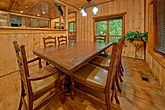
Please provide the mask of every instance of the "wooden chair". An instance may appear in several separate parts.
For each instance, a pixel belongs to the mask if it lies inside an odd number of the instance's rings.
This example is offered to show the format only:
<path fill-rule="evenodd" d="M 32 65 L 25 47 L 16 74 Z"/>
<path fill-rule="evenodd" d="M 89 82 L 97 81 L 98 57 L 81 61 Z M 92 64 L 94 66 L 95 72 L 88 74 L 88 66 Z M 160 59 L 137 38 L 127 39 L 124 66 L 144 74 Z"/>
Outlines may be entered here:
<path fill-rule="evenodd" d="M 98 34 L 100 35 L 96 35 L 96 41 L 102 41 L 106 42 L 106 35 L 104 35 Z"/>
<path fill-rule="evenodd" d="M 69 43 L 73 43 L 76 42 L 76 36 L 74 32 L 73 33 L 69 33 L 68 39 L 69 41 Z"/>
<path fill-rule="evenodd" d="M 15 40 L 14 42 L 13 42 L 19 68 L 20 75 L 21 81 L 21 93 L 20 104 L 18 109 L 21 110 L 23 104 L 27 110 L 31 110 L 33 109 L 38 110 L 46 104 L 56 95 L 60 93 L 62 93 L 62 103 L 64 103 L 64 81 L 65 78 L 63 74 L 58 70 L 54 68 L 49 65 L 43 68 L 42 68 L 35 72 L 31 73 L 29 72 L 28 65 L 29 61 L 28 63 L 26 56 L 25 47 L 24 45 L 19 46 Z M 39 101 L 39 100 L 43 100 L 42 101 L 38 106 L 34 107 L 33 108 L 34 102 Z M 25 96 L 27 96 L 27 101 L 25 100 Z M 43 98 L 46 94 L 48 96 L 44 98 Z M 62 88 L 60 87 L 61 85 L 62 87 Z"/>
<path fill-rule="evenodd" d="M 45 49 L 47 47 L 53 46 L 56 46 L 56 37 L 48 36 L 49 37 L 44 37 L 43 40 L 44 45 Z"/>
<path fill-rule="evenodd" d="M 110 62 L 111 62 L 111 59 L 103 56 L 98 56 L 96 57 L 90 61 L 90 63 L 103 68 L 107 70 L 108 70 Z M 120 93 L 121 92 L 121 88 L 118 80 L 119 78 L 122 83 L 123 81 L 121 77 L 122 76 L 123 76 L 122 72 L 123 66 L 122 68 L 121 54 L 120 56 L 120 65 L 119 65 L 117 70 L 118 76 L 117 74 L 118 78 L 116 78 L 117 87 Z M 119 44 L 122 51 L 123 48 L 124 42 L 125 37 L 121 37 L 123 38 L 118 42 L 118 46 Z"/>
<path fill-rule="evenodd" d="M 45 37 L 43 38 L 44 48 L 54 46 L 56 46 L 56 37 L 48 36 L 49 37 Z M 49 65 L 49 62 L 46 62 L 46 65 Z"/>
<path fill-rule="evenodd" d="M 58 37 L 58 45 L 68 44 L 67 43 L 67 36 L 60 35 L 62 36 Z"/>
<path fill-rule="evenodd" d="M 107 110 L 111 110 L 114 97 L 119 105 L 119 102 L 116 91 L 115 79 L 117 68 L 119 64 L 120 55 L 121 51 L 122 50 L 118 49 L 118 44 L 116 43 L 114 43 L 112 54 L 112 58 L 110 63 L 108 71 L 104 69 L 94 65 L 90 64 L 88 64 L 84 66 L 77 71 L 73 74 L 71 76 L 72 83 L 71 86 L 71 98 L 74 99 L 75 92 L 74 87 L 74 83 L 75 81 L 88 87 L 92 89 L 94 94 L 96 90 L 105 94 L 104 100 L 105 98 L 104 102 L 97 98 L 90 95 L 88 94 L 90 93 L 84 93 L 87 95 L 92 97 L 90 98 L 96 99 L 97 101 L 97 102 L 106 104 Z"/>

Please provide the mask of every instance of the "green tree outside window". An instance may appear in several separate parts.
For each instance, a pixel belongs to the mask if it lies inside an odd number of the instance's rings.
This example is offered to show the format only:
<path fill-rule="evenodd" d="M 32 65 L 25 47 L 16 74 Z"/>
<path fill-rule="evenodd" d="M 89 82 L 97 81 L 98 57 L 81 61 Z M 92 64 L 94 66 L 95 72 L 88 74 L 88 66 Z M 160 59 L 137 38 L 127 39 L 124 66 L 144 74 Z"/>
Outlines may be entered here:
<path fill-rule="evenodd" d="M 70 22 L 69 25 L 69 30 L 70 28 L 69 32 L 76 32 L 76 22 Z"/>

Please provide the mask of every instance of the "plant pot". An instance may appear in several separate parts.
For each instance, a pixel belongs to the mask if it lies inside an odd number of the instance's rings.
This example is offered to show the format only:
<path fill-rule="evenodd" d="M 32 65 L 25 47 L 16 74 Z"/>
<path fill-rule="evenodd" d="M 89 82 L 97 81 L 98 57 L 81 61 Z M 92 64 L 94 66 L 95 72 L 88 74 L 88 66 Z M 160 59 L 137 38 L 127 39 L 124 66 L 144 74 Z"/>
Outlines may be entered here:
<path fill-rule="evenodd" d="M 144 42 L 142 38 L 135 38 L 133 42 L 133 44 L 136 48 L 138 51 L 144 44 Z"/>

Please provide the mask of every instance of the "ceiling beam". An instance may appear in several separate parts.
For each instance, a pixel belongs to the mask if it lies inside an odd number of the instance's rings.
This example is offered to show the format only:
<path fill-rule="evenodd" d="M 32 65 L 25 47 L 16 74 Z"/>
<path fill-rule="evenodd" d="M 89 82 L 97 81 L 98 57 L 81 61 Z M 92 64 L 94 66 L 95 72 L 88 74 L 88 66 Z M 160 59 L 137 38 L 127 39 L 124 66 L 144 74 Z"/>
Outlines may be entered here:
<path fill-rule="evenodd" d="M 11 10 L 14 3 L 14 0 L 10 0 L 10 2 L 8 10 L 9 12 Z"/>
<path fill-rule="evenodd" d="M 99 5 L 111 2 L 115 1 L 117 0 L 111 0 L 103 2 L 97 4 L 95 5 Z"/>
<path fill-rule="evenodd" d="M 78 11 L 80 10 L 76 7 L 72 5 L 67 3 L 60 0 L 51 0 L 52 1 L 53 1 L 58 4 L 66 6 L 70 9 L 75 10 L 73 11 Z M 50 1 L 50 0 L 49 0 L 49 1 Z"/>

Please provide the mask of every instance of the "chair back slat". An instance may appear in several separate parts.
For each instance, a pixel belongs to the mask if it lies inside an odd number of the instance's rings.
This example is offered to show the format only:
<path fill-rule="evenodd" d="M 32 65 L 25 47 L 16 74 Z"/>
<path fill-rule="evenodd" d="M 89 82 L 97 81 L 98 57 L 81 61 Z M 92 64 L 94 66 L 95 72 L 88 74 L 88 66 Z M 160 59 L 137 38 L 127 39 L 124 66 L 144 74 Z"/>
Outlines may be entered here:
<path fill-rule="evenodd" d="M 58 37 L 58 45 L 68 44 L 67 43 L 67 36 L 60 35 L 62 36 Z"/>
<path fill-rule="evenodd" d="M 31 87 L 30 81 L 27 80 L 27 77 L 29 77 L 29 73 L 27 61 L 25 50 L 25 46 L 23 45 L 19 46 L 17 42 L 15 40 L 13 43 L 16 54 L 17 60 L 18 65 L 21 79 L 22 83 L 23 81 L 23 86 L 26 92 L 27 93 L 28 93 L 32 92 Z"/>
<path fill-rule="evenodd" d="M 96 35 L 96 41 L 102 41 L 106 42 L 106 35 L 103 35 L 99 34 L 101 35 Z"/>
<path fill-rule="evenodd" d="M 115 80 L 115 76 L 117 73 L 117 69 L 120 64 L 122 51 L 124 43 L 125 36 L 123 37 L 122 38 L 118 43 L 116 42 L 113 43 L 113 47 L 112 52 L 111 61 L 109 67 L 107 80 L 105 90 L 110 92 L 110 90 L 112 87 Z"/>
<path fill-rule="evenodd" d="M 43 40 L 44 45 L 45 49 L 47 47 L 55 46 L 56 44 L 56 37 L 48 36 L 49 37 L 44 37 Z"/>

